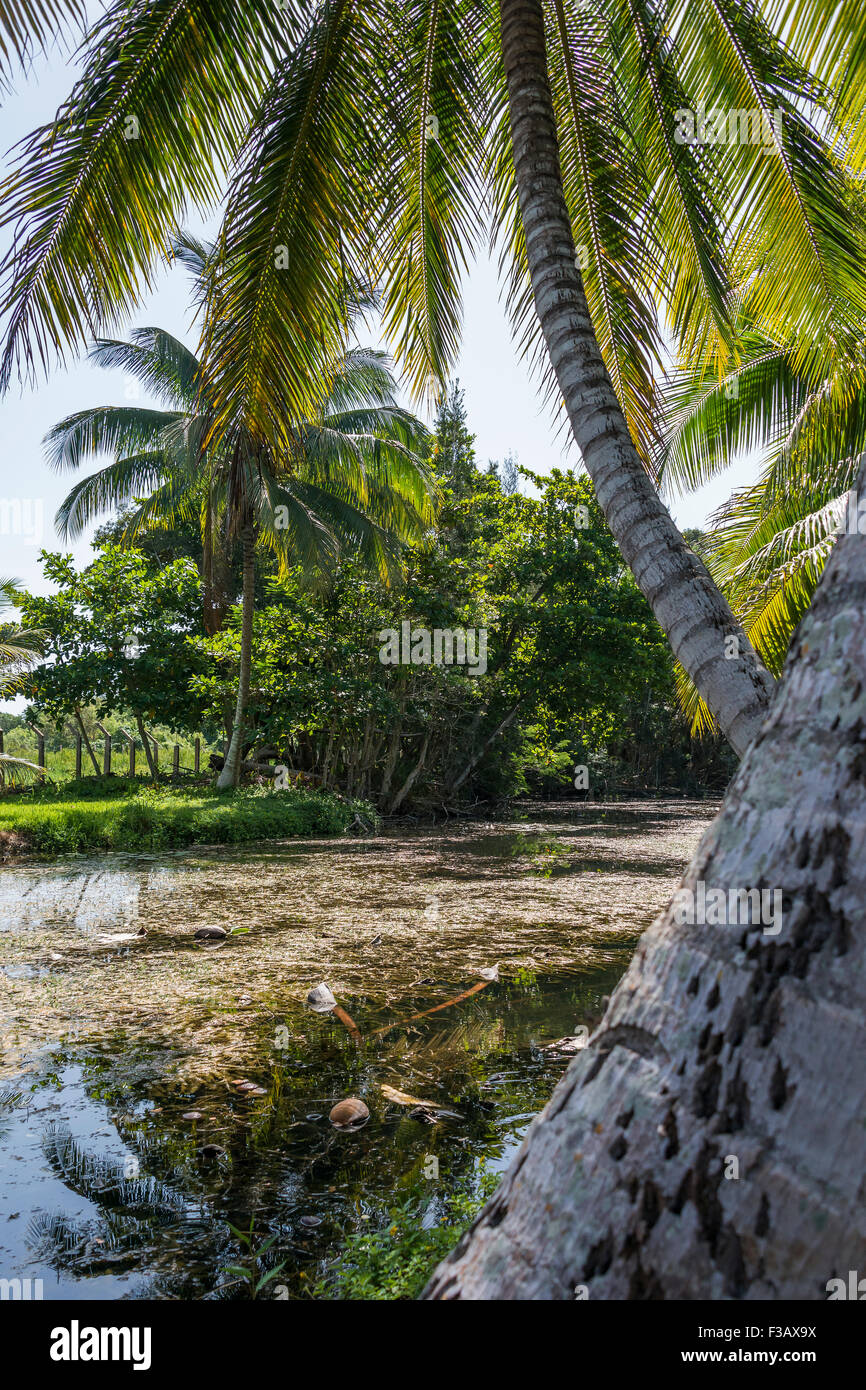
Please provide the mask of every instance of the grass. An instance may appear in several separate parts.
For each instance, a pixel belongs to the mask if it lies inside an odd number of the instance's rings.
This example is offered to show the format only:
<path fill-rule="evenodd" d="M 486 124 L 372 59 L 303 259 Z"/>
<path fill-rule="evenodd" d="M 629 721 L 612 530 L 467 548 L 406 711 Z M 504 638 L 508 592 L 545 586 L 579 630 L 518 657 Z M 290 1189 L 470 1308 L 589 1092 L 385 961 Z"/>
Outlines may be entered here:
<path fill-rule="evenodd" d="M 368 822 L 375 821 L 375 813 L 366 803 L 351 801 L 337 795 L 292 788 L 276 792 L 257 788 L 220 794 L 211 788 L 162 787 L 116 779 L 85 779 L 56 790 L 36 789 L 0 797 L 0 844 L 12 852 L 51 855 L 99 850 L 148 850 L 177 848 L 196 843 L 233 843 L 342 833 L 359 814 Z"/>

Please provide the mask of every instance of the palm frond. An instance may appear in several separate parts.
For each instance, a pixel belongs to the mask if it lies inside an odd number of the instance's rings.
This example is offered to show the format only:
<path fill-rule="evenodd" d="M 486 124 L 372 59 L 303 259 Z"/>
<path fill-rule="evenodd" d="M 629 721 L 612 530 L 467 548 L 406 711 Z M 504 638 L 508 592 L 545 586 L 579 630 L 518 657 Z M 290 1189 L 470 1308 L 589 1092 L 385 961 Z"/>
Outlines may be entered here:
<path fill-rule="evenodd" d="M 60 504 L 55 517 L 55 527 L 63 540 L 76 540 L 96 518 L 105 513 L 126 505 L 161 486 L 168 470 L 166 455 L 160 451 L 127 454 L 113 461 L 102 469 L 77 481 Z"/>
<path fill-rule="evenodd" d="M 365 241 L 381 275 L 384 328 L 413 395 L 418 399 L 445 384 L 457 361 L 462 322 L 459 281 L 480 241 L 483 172 L 493 70 L 498 57 L 491 5 L 485 0 L 408 0 L 385 6 L 388 20 L 375 90 L 377 119 L 374 155 L 377 209 Z"/>
<path fill-rule="evenodd" d="M 77 469 L 86 457 L 103 453 L 122 455 L 157 449 L 165 429 L 175 422 L 183 422 L 187 417 L 180 413 L 137 407 L 108 406 L 83 410 L 62 420 L 47 433 L 43 440 L 46 461 L 56 470 Z"/>
<path fill-rule="evenodd" d="M 1 301 L 6 305 L 5 343 L 0 361 L 0 390 L 5 389 L 15 371 L 24 379 L 115 324 L 143 289 L 152 289 L 154 267 L 169 254 L 172 236 L 187 199 L 207 208 L 221 195 L 224 171 L 235 156 L 273 60 L 274 47 L 292 33 L 294 6 L 237 5 L 233 0 L 116 0 L 91 29 L 83 53 L 83 74 L 53 122 L 36 130 L 16 147 L 17 163 L 0 188 L 0 227 L 14 227 L 13 243 L 0 268 Z"/>
<path fill-rule="evenodd" d="M 215 403 L 212 433 L 230 451 L 242 437 L 267 442 L 278 452 L 292 450 L 292 422 L 316 414 L 321 381 L 333 372 L 345 345 L 348 324 L 347 281 L 351 279 L 342 233 L 347 224 L 361 225 L 363 193 L 352 171 L 370 138 L 363 103 L 356 98 L 371 40 L 362 15 L 346 0 L 325 0 L 296 50 L 275 69 L 235 174 L 218 245 L 213 299 L 205 333 L 204 365 Z"/>
<path fill-rule="evenodd" d="M 106 369 L 120 369 L 135 377 L 153 395 L 170 407 L 191 410 L 195 407 L 202 387 L 201 368 L 194 354 L 181 342 L 163 330 L 154 327 L 134 328 L 130 333 L 130 341 L 98 339 L 88 351 L 89 360 Z"/>
<path fill-rule="evenodd" d="M 84 23 L 86 11 L 82 0 L 1 0 L 0 5 L 0 71 L 7 77 L 15 59 L 22 66 L 31 59 L 35 48 L 45 48 L 54 38 L 66 36 L 69 30 Z"/>

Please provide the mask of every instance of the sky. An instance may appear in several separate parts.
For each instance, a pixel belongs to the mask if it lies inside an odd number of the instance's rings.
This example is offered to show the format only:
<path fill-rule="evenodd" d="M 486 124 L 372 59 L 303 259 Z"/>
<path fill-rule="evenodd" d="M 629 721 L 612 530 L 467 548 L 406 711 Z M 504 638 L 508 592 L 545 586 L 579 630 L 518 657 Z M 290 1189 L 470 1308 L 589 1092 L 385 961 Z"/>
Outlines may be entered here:
<path fill-rule="evenodd" d="M 72 544 L 59 541 L 52 520 L 59 504 L 77 475 L 54 473 L 45 462 L 41 442 L 46 430 L 66 415 L 89 406 L 129 403 L 136 385 L 120 371 L 108 372 L 78 359 L 23 391 L 15 385 L 0 403 L 0 576 L 17 578 L 33 592 L 47 592 L 39 563 L 40 548 L 69 550 L 82 565 L 91 558 L 89 535 Z M 477 461 L 481 467 L 512 452 L 518 462 L 539 474 L 571 463 L 576 452 L 564 453 L 564 437 L 558 436 L 549 410 L 542 402 L 527 363 L 518 357 L 500 292 L 496 264 L 485 256 L 472 265 L 464 283 L 464 333 L 460 363 L 455 373 L 464 389 L 469 428 L 476 436 Z M 50 120 L 72 86 L 74 71 L 62 52 L 38 59 L 28 78 L 20 78 L 0 110 L 0 150 L 7 168 L 6 150 L 35 127 Z M 188 305 L 186 273 L 179 267 L 165 272 L 155 292 L 130 315 L 128 327 L 155 324 L 196 346 Z M 700 526 L 734 489 L 752 481 L 758 469 L 754 457 L 742 459 L 698 492 L 669 501 L 673 516 L 681 528 Z M 194 232 L 203 229 L 198 217 L 188 223 Z M 134 399 L 145 405 L 151 403 L 143 391 Z"/>

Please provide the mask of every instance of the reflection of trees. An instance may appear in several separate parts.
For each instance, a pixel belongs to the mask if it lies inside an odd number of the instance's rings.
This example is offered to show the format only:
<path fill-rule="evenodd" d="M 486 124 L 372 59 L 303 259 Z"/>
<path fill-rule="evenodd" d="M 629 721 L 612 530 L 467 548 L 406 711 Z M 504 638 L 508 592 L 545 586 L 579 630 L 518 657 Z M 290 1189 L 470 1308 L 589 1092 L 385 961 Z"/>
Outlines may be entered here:
<path fill-rule="evenodd" d="M 144 1048 L 117 1034 L 98 1055 L 80 1057 L 89 1102 L 108 1112 L 120 1140 L 139 1163 L 136 1177 L 119 1161 L 96 1156 L 65 1128 L 51 1127 L 42 1138 L 46 1159 L 58 1180 L 93 1207 L 85 1216 L 55 1212 L 32 1219 L 26 1236 L 35 1255 L 59 1272 L 84 1278 L 121 1271 L 146 1277 L 142 1298 L 242 1298 L 246 1291 L 235 1285 L 222 1291 L 219 1270 L 244 1259 L 227 1223 L 246 1231 L 254 1216 L 256 1239 L 278 1235 L 263 1264 L 268 1267 L 287 1261 L 279 1280 L 297 1297 L 340 1252 L 346 1235 L 388 1227 L 393 1206 L 418 1193 L 427 1223 L 446 1214 L 446 1196 L 457 1187 L 472 1188 L 483 1155 L 495 1161 L 513 1141 L 513 1126 L 543 1106 L 561 1072 L 534 1042 L 569 1033 L 592 1014 L 621 971 L 613 967 L 524 989 L 503 985 L 468 1000 L 459 1019 L 442 1015 L 358 1048 L 341 1029 L 304 1019 L 274 1065 L 271 1024 L 261 1038 L 262 1071 L 270 1070 L 267 1096 L 247 1100 L 223 1082 L 213 1082 L 192 1097 L 168 1074 L 174 1055 L 156 1044 Z M 349 1136 L 330 1129 L 326 1117 L 333 1100 L 350 1094 L 364 1096 L 373 1116 L 367 1128 Z M 381 1095 L 380 1082 L 459 1111 L 460 1117 L 426 1125 Z M 179 1118 L 187 1108 L 201 1109 L 210 1119 L 195 1131 Z M 425 1158 L 434 1153 L 439 1161 L 438 1183 L 423 1177 Z M 346 1001 L 357 1018 L 369 1017 L 372 1005 L 362 998 Z M 199 1150 L 211 1141 L 225 1148 L 226 1157 L 209 1161 Z M 52 1070 L 61 1074 L 74 1058 L 68 1051 L 51 1059 Z M 161 1113 L 132 1113 L 143 1097 L 159 1103 Z M 322 1225 L 307 1231 L 298 1219 L 306 1214 L 322 1217 Z M 308 1111 L 323 1115 L 319 1122 L 306 1121 Z"/>
<path fill-rule="evenodd" d="M 189 1203 L 182 1193 L 155 1176 L 129 1177 L 122 1162 L 92 1155 L 65 1129 L 51 1124 L 43 1135 L 42 1150 L 53 1173 L 67 1188 L 89 1201 L 98 1210 L 95 1217 L 37 1213 L 28 1224 L 27 1242 L 36 1257 L 56 1270 L 83 1275 L 134 1263 L 138 1252 L 151 1242 L 154 1230 L 177 1224 Z"/>

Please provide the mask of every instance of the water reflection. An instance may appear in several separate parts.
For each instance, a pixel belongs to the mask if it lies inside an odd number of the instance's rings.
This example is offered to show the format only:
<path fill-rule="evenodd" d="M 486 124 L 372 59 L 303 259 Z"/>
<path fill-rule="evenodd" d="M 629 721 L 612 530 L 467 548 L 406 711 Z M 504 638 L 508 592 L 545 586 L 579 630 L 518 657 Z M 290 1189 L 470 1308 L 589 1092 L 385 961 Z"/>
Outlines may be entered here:
<path fill-rule="evenodd" d="M 351 1233 L 381 1228 L 399 1194 L 418 1188 L 430 1194 L 426 1220 L 435 1221 L 442 1194 L 503 1167 L 568 1063 L 544 1045 L 596 1020 L 641 931 L 661 906 L 709 817 L 707 806 L 654 806 L 605 816 L 598 808 L 533 824 L 462 828 L 242 852 L 209 851 L 5 870 L 0 876 L 5 977 L 0 983 L 6 1091 L 0 1090 L 0 1275 L 42 1278 L 45 1297 L 238 1299 L 248 1291 L 223 1271 L 244 1255 L 230 1227 L 277 1235 L 267 1260 L 286 1263 L 279 1279 L 289 1297 L 303 1297 Z M 327 980 L 363 1035 L 360 1047 L 335 1017 L 304 1012 L 302 998 L 319 980 Z M 364 1100 L 372 1117 L 358 1133 L 335 1131 L 326 1118 L 335 1101 L 351 1094 Z M 499 961 L 503 979 L 437 1014 L 410 1019 L 466 989 L 478 967 Z M 253 928 L 215 948 L 194 942 L 196 926 L 216 922 Z M 141 940 L 105 946 L 98 938 L 144 925 Z M 393 1100 L 395 1094 L 446 1108 L 431 1112 Z M 264 1093 L 238 1091 L 239 1080 L 254 1082 Z"/>

